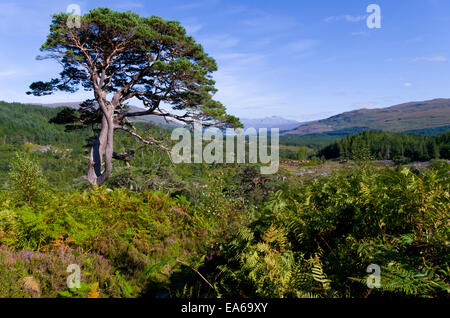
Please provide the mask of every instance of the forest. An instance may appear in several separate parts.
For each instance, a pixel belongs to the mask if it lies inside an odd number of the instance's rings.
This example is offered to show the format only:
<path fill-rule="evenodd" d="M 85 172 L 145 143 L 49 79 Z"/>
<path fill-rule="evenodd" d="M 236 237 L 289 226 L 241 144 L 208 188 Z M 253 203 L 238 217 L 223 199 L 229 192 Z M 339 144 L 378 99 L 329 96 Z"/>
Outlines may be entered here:
<path fill-rule="evenodd" d="M 450 132 L 447 131 L 436 136 L 425 136 L 414 134 L 407 134 L 380 132 L 367 131 L 356 135 L 350 135 L 325 147 L 318 152 L 318 156 L 323 156 L 327 159 L 355 159 L 361 149 L 366 149 L 374 159 L 381 160 L 393 160 L 406 162 L 417 161 L 426 161 L 439 158 L 446 159 L 450 159 Z"/>

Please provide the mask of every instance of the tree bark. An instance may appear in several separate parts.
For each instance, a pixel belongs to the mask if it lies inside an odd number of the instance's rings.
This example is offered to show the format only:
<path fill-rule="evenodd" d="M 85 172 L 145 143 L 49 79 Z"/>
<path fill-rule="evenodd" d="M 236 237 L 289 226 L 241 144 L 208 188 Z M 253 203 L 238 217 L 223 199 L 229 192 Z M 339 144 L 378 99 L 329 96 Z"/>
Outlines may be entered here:
<path fill-rule="evenodd" d="M 115 114 L 115 110 L 118 106 L 120 102 L 120 96 L 117 92 L 111 102 L 107 102 L 104 94 L 100 92 L 96 92 L 95 96 L 99 104 L 102 118 L 101 121 L 101 129 L 98 137 L 91 147 L 88 163 L 88 170 L 86 178 L 93 186 L 101 186 L 108 178 L 112 171 L 112 162 L 113 158 L 121 160 L 125 160 L 126 166 L 131 164 L 127 161 L 127 157 L 134 154 L 134 151 L 130 151 L 123 154 L 118 154 L 114 153 L 114 133 L 115 129 L 120 129 L 128 133 L 148 145 L 154 145 L 169 153 L 171 150 L 150 136 L 146 138 L 144 138 L 134 131 L 124 126 L 123 121 L 124 117 Z"/>
<path fill-rule="evenodd" d="M 114 140 L 114 126 L 113 119 L 114 111 L 111 106 L 106 109 L 106 112 L 102 112 L 102 117 L 101 130 L 97 139 L 91 147 L 88 166 L 87 180 L 94 186 L 100 186 L 107 180 L 112 170 L 112 163 Z M 102 172 L 103 166 L 104 162 L 104 169 Z"/>

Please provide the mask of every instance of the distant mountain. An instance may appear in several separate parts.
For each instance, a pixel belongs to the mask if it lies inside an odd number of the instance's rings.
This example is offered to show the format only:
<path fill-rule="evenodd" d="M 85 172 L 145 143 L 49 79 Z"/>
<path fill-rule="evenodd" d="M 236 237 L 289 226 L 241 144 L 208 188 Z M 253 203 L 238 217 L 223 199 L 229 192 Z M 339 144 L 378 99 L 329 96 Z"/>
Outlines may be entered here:
<path fill-rule="evenodd" d="M 444 130 L 445 126 L 450 126 L 450 99 L 434 99 L 429 101 L 417 102 L 411 102 L 380 109 L 361 109 L 347 112 L 325 119 L 306 123 L 284 133 L 284 135 L 302 135 L 329 132 L 345 129 L 358 129 L 363 128 L 395 132 L 419 131 L 428 130 Z"/>
<path fill-rule="evenodd" d="M 273 117 L 269 117 L 257 119 L 253 119 L 241 118 L 241 123 L 244 125 L 245 129 L 249 128 L 253 128 L 257 129 L 262 128 L 279 128 L 280 131 L 293 129 L 302 124 L 298 121 L 285 119 L 281 117 L 275 116 L 271 116 Z"/>
<path fill-rule="evenodd" d="M 158 125 L 165 126 L 178 127 L 182 126 L 181 124 L 171 120 L 167 120 L 167 122 L 163 117 L 152 115 L 146 115 L 148 116 L 144 116 L 136 117 L 136 120 L 142 120 L 154 123 Z M 45 107 L 53 108 L 64 107 L 68 107 L 76 109 L 78 109 L 81 102 L 61 102 L 61 103 L 39 104 L 34 104 L 32 105 L 37 105 Z M 133 106 L 129 106 L 129 111 L 132 112 L 144 111 L 145 109 L 139 107 Z"/>

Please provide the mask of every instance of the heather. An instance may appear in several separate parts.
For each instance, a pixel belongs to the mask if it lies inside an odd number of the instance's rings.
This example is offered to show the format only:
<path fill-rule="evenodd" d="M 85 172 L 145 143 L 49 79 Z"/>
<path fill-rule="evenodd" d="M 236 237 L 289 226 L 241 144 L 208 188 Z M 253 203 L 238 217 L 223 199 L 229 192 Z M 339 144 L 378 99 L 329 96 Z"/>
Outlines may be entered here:
<path fill-rule="evenodd" d="M 124 287 L 115 275 L 111 266 L 103 257 L 97 254 L 89 252 L 85 253 L 78 249 L 73 249 L 66 247 L 59 247 L 50 251 L 37 252 L 30 249 L 26 249 L 19 251 L 14 251 L 4 245 L 0 247 L 0 274 L 2 278 L 0 284 L 0 292 L 2 297 L 58 297 L 65 296 L 70 297 L 74 296 L 89 297 L 92 292 L 96 292 L 99 287 L 104 296 L 115 297 L 126 296 L 122 291 Z M 68 289 L 67 284 L 67 267 L 71 264 L 78 264 L 82 269 L 81 275 L 82 285 L 80 289 Z"/>

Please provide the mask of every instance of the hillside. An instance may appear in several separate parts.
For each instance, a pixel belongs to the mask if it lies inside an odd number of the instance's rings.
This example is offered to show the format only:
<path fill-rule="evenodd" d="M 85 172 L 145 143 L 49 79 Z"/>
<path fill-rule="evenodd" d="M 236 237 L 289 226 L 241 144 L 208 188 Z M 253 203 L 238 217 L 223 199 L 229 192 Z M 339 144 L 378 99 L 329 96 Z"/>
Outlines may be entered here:
<path fill-rule="evenodd" d="M 329 118 L 304 124 L 294 129 L 284 132 L 284 135 L 301 135 L 328 132 L 345 129 L 363 128 L 395 132 L 400 132 L 435 129 L 450 125 L 450 99 L 434 99 L 429 101 L 417 102 L 411 102 L 380 109 L 361 109 L 343 113 Z"/>
<path fill-rule="evenodd" d="M 48 108 L 37 105 L 30 105 L 18 103 L 9 103 L 0 101 L 0 136 L 2 144 L 17 144 L 25 142 L 31 142 L 39 144 L 65 145 L 82 145 L 87 135 L 85 132 L 77 131 L 65 132 L 64 127 L 65 126 L 50 124 L 48 120 L 56 115 L 60 109 L 56 108 Z"/>
<path fill-rule="evenodd" d="M 5 182 L 9 168 L 14 159 L 14 154 L 25 150 L 33 153 L 39 160 L 48 180 L 52 186 L 69 186 L 85 174 L 89 138 L 93 136 L 92 129 L 84 129 L 65 131 L 64 125 L 49 124 L 49 119 L 53 118 L 62 108 L 40 106 L 17 103 L 9 103 L 0 101 L 0 189 L 5 186 Z M 151 147 L 144 147 L 133 137 L 119 131 L 115 136 L 115 146 L 119 151 L 136 150 L 138 154 L 133 159 L 134 164 L 151 168 L 154 161 L 150 154 L 157 151 Z M 159 140 L 168 140 L 169 129 L 165 126 L 159 126 L 153 123 L 142 121 L 135 124 L 136 128 L 141 131 L 146 131 Z M 123 163 L 118 161 L 115 166 L 119 168 Z"/>
<path fill-rule="evenodd" d="M 135 120 L 139 121 L 143 121 L 142 120 L 154 123 L 158 125 L 172 127 L 178 127 L 182 126 L 181 124 L 172 120 L 166 120 L 159 116 L 150 115 L 146 116 L 141 116 L 135 119 Z M 71 108 L 78 109 L 81 102 L 60 102 L 62 103 L 39 104 L 31 104 L 50 108 L 54 108 L 67 107 Z M 130 105 L 129 107 L 129 111 L 136 112 L 145 110 L 145 109 L 138 107 Z"/>

